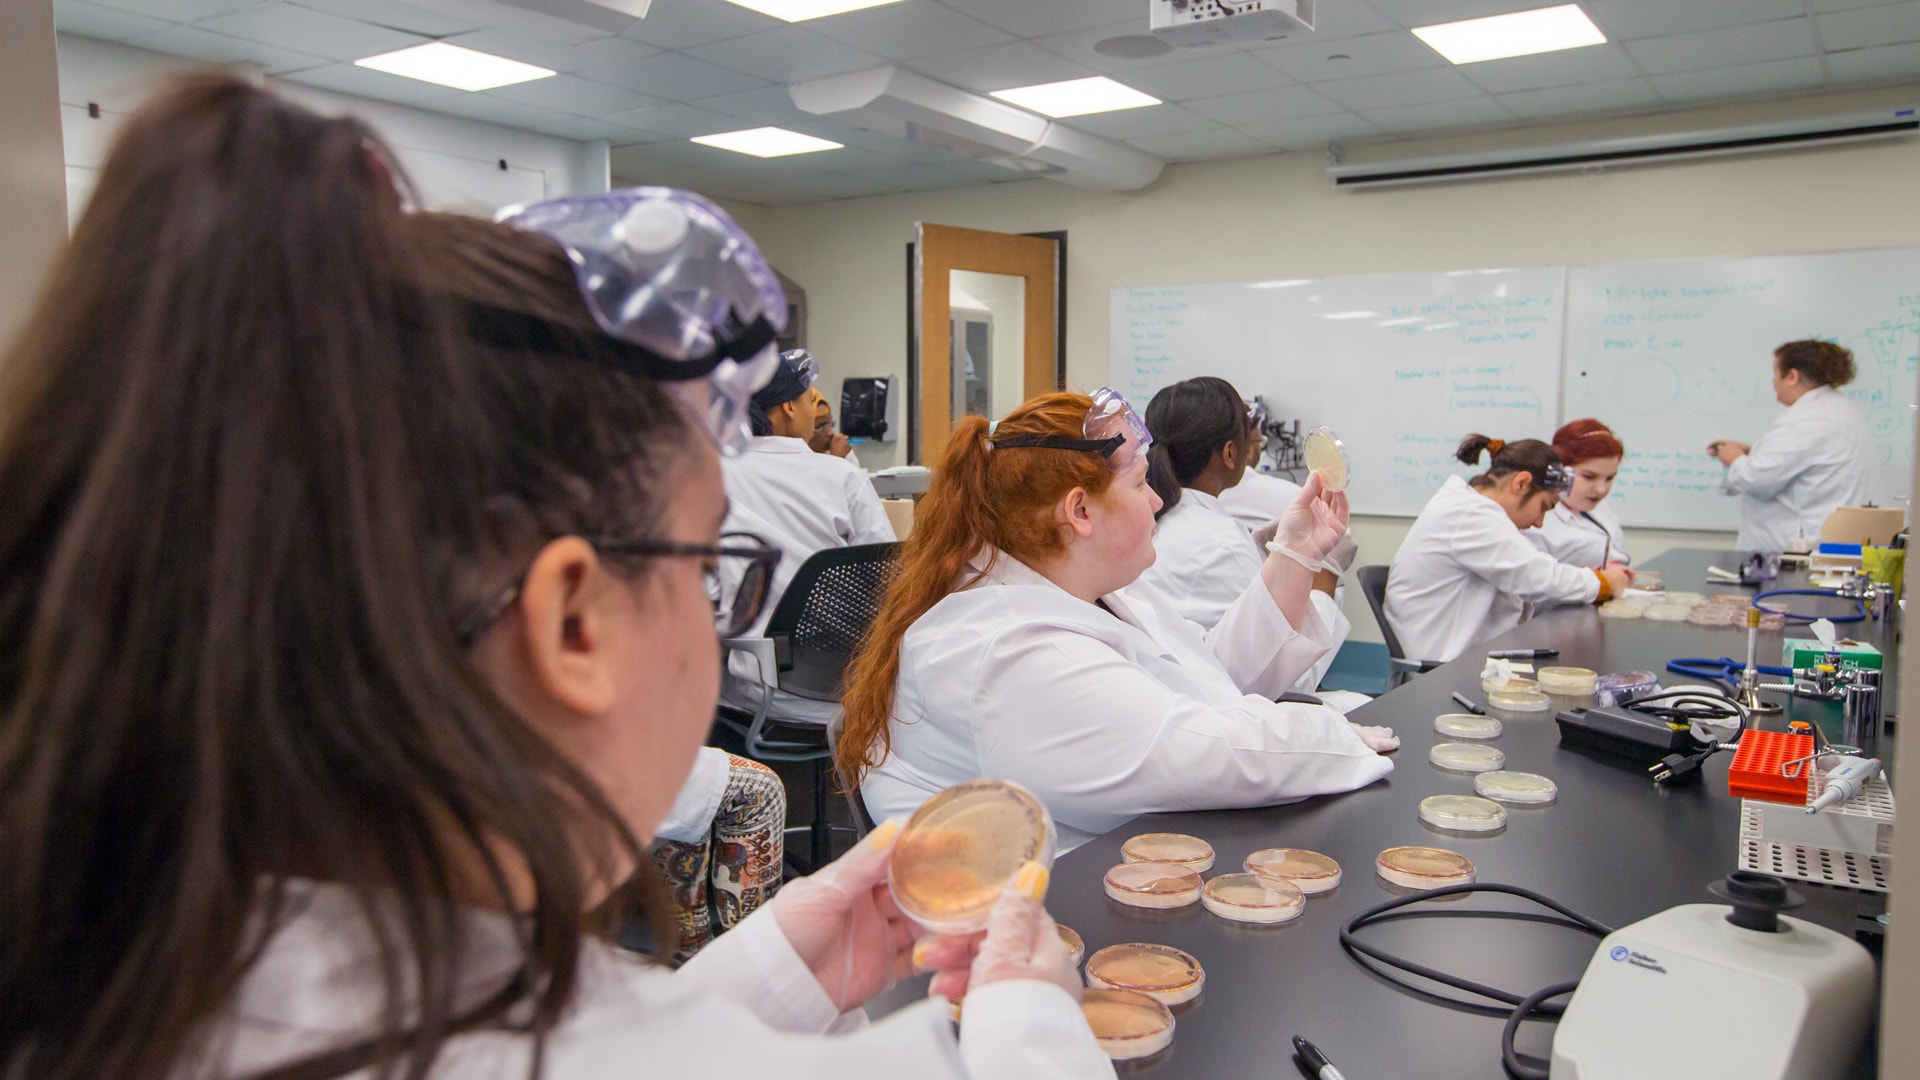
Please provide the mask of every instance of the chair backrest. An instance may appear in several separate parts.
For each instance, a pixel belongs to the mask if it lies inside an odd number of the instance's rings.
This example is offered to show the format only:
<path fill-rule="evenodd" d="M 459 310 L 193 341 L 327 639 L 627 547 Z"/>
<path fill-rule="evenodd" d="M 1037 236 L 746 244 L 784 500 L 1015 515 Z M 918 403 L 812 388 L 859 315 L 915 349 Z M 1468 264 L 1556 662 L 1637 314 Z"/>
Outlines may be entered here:
<path fill-rule="evenodd" d="M 843 671 L 880 608 L 901 544 L 892 542 L 820 550 L 799 567 L 769 618 L 765 634 L 775 642 L 779 689 L 812 700 L 839 701 Z"/>
<path fill-rule="evenodd" d="M 1385 610 L 1385 600 L 1389 567 L 1382 565 L 1370 565 L 1359 567 L 1356 573 L 1363 592 L 1392 658 L 1403 659 L 1407 658 L 1388 620 Z"/>

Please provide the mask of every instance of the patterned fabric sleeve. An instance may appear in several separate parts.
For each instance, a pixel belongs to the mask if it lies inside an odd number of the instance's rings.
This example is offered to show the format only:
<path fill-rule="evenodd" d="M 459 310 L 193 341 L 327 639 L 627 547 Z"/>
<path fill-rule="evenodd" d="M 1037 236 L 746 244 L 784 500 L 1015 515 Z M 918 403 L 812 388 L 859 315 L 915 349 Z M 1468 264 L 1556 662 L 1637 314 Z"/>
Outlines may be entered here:
<path fill-rule="evenodd" d="M 765 765 L 729 754 L 729 781 L 706 838 L 695 842 L 658 841 L 652 855 L 676 902 L 677 937 L 671 954 L 674 965 L 684 963 L 719 934 L 737 924 L 769 899 L 781 883 L 787 803 L 784 786 L 778 775 Z"/>

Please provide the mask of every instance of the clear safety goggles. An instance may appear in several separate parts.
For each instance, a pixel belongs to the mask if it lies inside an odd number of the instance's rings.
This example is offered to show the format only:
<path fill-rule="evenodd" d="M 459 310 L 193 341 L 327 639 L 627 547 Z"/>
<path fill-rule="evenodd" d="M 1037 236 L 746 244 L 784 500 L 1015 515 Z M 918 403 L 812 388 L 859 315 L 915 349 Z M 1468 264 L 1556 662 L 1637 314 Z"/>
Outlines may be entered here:
<path fill-rule="evenodd" d="M 662 187 L 640 187 L 557 199 L 502 213 L 504 223 L 550 237 L 566 251 L 587 306 L 603 330 L 625 348 L 587 350 L 625 370 L 660 381 L 690 410 L 723 453 L 738 453 L 749 437 L 746 421 L 752 392 L 767 382 L 779 361 L 775 337 L 787 319 L 787 301 L 777 278 L 747 233 L 716 205 L 693 193 Z M 495 311 L 487 317 L 497 323 L 514 315 Z"/>
<path fill-rule="evenodd" d="M 1571 492 L 1575 478 L 1573 471 L 1563 464 L 1551 463 L 1546 466 L 1537 481 L 1541 488 L 1563 499 Z"/>
<path fill-rule="evenodd" d="M 786 351 L 780 354 L 781 361 L 793 369 L 801 380 L 805 388 L 811 388 L 816 382 L 819 374 L 818 363 L 809 350 L 803 348 Z"/>
<path fill-rule="evenodd" d="M 1109 386 L 1095 392 L 1083 426 L 1083 437 L 1079 439 L 1050 435 L 1016 435 L 991 440 L 990 449 L 1032 447 L 1092 452 L 1104 458 L 1115 472 L 1124 472 L 1152 443 L 1152 438 L 1143 420 L 1123 395 Z"/>
<path fill-rule="evenodd" d="M 1251 399 L 1244 399 L 1251 428 L 1256 433 L 1262 432 L 1270 416 L 1269 408 L 1263 400 L 1257 396 Z"/>

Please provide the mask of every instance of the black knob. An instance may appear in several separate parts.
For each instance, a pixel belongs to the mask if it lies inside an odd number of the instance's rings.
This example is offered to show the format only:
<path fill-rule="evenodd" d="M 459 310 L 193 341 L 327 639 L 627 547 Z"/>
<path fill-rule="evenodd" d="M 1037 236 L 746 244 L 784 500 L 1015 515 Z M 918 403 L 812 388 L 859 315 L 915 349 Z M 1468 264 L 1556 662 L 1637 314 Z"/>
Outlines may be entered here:
<path fill-rule="evenodd" d="M 1784 881 L 1774 876 L 1748 871 L 1735 871 L 1721 881 L 1710 884 L 1706 889 L 1710 894 L 1731 904 L 1733 908 L 1726 918 L 1728 922 L 1744 929 L 1767 933 L 1781 932 L 1778 917 L 1779 912 L 1802 906 L 1804 898 L 1787 888 Z"/>

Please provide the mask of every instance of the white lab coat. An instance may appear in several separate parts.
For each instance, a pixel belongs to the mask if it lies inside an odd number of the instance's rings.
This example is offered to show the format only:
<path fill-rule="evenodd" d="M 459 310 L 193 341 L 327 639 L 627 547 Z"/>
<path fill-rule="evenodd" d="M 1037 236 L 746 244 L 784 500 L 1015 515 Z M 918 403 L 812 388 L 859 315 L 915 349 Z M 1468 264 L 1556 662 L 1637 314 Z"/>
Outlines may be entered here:
<path fill-rule="evenodd" d="M 1384 612 L 1408 659 L 1449 661 L 1465 653 L 1472 645 L 1513 629 L 1530 617 L 1536 605 L 1594 601 L 1601 581 L 1593 570 L 1567 565 L 1532 546 L 1496 501 L 1476 491 L 1461 477 L 1451 475 L 1420 513 L 1391 563 Z"/>
<path fill-rule="evenodd" d="M 1541 528 L 1524 530 L 1522 534 L 1538 549 L 1569 565 L 1594 568 L 1604 567 L 1606 561 L 1631 564 L 1619 519 L 1605 500 L 1584 514 L 1577 513 L 1560 504 L 1547 513 Z"/>
<path fill-rule="evenodd" d="M 575 997 L 545 1040 L 543 1076 L 551 1080 L 629 1080 L 634 1077 L 752 1076 L 799 1080 L 921 1080 L 1012 1077 L 1109 1078 L 1114 1074 L 1072 997 L 1055 984 L 1014 980 L 969 990 L 964 1030 L 955 1038 L 944 1002 L 920 1002 L 868 1027 L 861 1012 L 840 1017 L 767 908 L 763 907 L 673 973 L 598 941 L 584 945 Z M 289 917 L 241 983 L 234 1002 L 210 1036 L 190 1043 L 200 1055 L 182 1073 L 238 1078 L 351 1044 L 374 1032 L 383 1002 L 379 954 L 350 892 L 342 886 L 295 881 Z M 459 1035 L 445 1044 L 430 1075 L 435 1080 L 522 1080 L 531 1075 L 532 1037 L 498 1029 Z M 473 940 L 460 990 L 462 1007 L 475 1005 L 510 976 L 516 956 L 509 923 L 498 915 L 470 911 L 465 921 Z"/>
<path fill-rule="evenodd" d="M 1256 531 L 1280 517 L 1298 498 L 1302 490 L 1301 486 L 1278 474 L 1249 470 L 1243 473 L 1239 483 L 1223 491 L 1219 498 L 1220 509 L 1250 532 Z"/>
<path fill-rule="evenodd" d="M 758 636 L 799 568 L 813 553 L 830 548 L 894 541 L 897 537 L 867 474 L 834 455 L 816 453 L 801 439 L 771 436 L 753 438 L 739 456 L 722 459 L 722 471 L 731 509 L 724 530 L 753 532 L 782 550 L 783 556 L 775 571 L 765 609 L 748 634 Z M 754 660 L 737 651 L 729 657 L 729 675 L 723 688 L 723 700 L 736 707 L 751 710 L 760 698 Z M 838 706 L 776 692 L 770 714 L 787 720 L 828 724 L 838 714 Z"/>
<path fill-rule="evenodd" d="M 1739 551 L 1781 552 L 1789 539 L 1818 536 L 1825 519 L 1841 505 L 1864 505 L 1872 498 L 1869 480 L 1870 443 L 1866 421 L 1854 403 L 1834 387 L 1821 386 L 1811 389 L 1776 417 L 1748 454 L 1739 457 L 1727 470 L 1723 491 L 1741 496 L 1742 524 L 1735 544 Z"/>
<path fill-rule="evenodd" d="M 1210 633 L 1179 616 L 1168 597 L 1143 580 L 1102 598 L 1107 610 L 1077 599 L 1013 557 L 987 549 L 975 557 L 956 589 L 915 622 L 903 637 L 887 758 L 863 779 L 862 794 L 875 819 L 911 812 L 926 798 L 956 783 L 983 777 L 1011 779 L 1026 786 L 1045 802 L 1055 818 L 1062 853 L 1143 813 L 1259 806 L 1359 788 L 1390 773 L 1392 762 L 1368 749 L 1340 713 L 1323 705 L 1277 704 L 1270 699 L 1288 688 L 1329 646 L 1328 630 L 1315 615 L 1296 632 L 1260 581 L 1253 580 Z M 980 580 L 964 583 L 991 561 Z"/>
<path fill-rule="evenodd" d="M 1180 501 L 1157 520 L 1154 539 L 1156 560 L 1142 578 L 1174 600 L 1180 615 L 1212 630 L 1230 606 L 1258 576 L 1266 556 L 1247 529 L 1221 509 L 1221 499 L 1193 489 L 1182 489 Z M 1329 631 L 1330 649 L 1289 690 L 1314 694 L 1352 628 L 1335 597 L 1315 590 L 1311 598 L 1313 608 Z"/>

